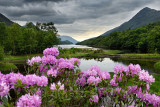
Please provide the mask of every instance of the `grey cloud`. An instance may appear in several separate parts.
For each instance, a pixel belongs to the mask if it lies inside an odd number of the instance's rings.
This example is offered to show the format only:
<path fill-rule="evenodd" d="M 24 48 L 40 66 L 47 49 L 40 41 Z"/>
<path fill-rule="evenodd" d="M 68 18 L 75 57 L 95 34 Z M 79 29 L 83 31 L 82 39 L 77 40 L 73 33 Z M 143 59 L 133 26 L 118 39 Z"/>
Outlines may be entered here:
<path fill-rule="evenodd" d="M 52 21 L 56 24 L 59 25 L 58 28 L 64 35 L 65 31 L 68 35 L 68 32 L 77 33 L 75 32 L 80 33 L 87 32 L 87 29 L 92 30 L 96 29 L 97 27 L 106 26 L 114 26 L 128 20 L 132 16 L 133 16 L 132 12 L 136 10 L 138 13 L 137 9 L 141 9 L 145 7 L 146 6 L 151 6 L 156 4 L 160 4 L 160 0 L 0 0 L 0 7 L 1 13 L 6 14 L 9 19 L 19 21 L 48 22 Z"/>
<path fill-rule="evenodd" d="M 13 19 L 15 20 L 19 20 L 23 21 L 27 19 L 31 19 L 31 21 L 42 21 L 46 22 L 49 21 L 53 21 L 58 24 L 65 24 L 72 23 L 79 20 L 92 19 L 94 19 L 102 17 L 106 15 L 110 16 L 111 15 L 120 13 L 128 11 L 131 11 L 137 7 L 152 2 L 149 0 L 140 0 L 142 1 L 136 0 L 129 0 L 131 1 L 125 0 L 79 0 L 12 0 L 10 3 L 9 0 L 2 0 L 5 2 L 2 4 L 6 5 L 4 4 L 13 5 L 6 8 L 5 6 L 1 6 L 0 7 L 5 13 Z M 58 7 L 54 7 L 55 5 L 60 6 Z M 69 9 L 72 11 L 67 11 Z M 44 17 L 42 18 L 37 18 L 39 17 Z M 18 3 L 17 5 L 16 7 L 16 3 Z"/>

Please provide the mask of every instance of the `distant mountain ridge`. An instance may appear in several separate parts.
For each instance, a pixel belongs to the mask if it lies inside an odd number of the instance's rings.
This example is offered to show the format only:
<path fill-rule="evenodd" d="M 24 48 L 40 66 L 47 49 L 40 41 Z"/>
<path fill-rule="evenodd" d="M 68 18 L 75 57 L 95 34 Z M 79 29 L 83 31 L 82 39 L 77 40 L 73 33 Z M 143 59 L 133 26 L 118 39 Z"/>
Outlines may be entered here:
<path fill-rule="evenodd" d="M 128 21 L 124 23 L 118 27 L 115 28 L 108 31 L 101 35 L 99 36 L 108 36 L 110 34 L 115 31 L 124 31 L 130 29 L 134 29 L 142 26 L 145 25 L 155 22 L 159 22 L 160 20 L 160 11 L 157 11 L 157 10 L 146 7 L 144 8 L 138 12 L 135 16 Z"/>
<path fill-rule="evenodd" d="M 7 17 L 0 13 L 0 22 L 3 22 L 7 24 L 5 25 L 12 25 L 14 23 L 12 21 L 7 18 Z"/>
<path fill-rule="evenodd" d="M 60 38 L 62 42 L 63 41 L 69 41 L 73 43 L 74 44 L 78 43 L 78 41 L 73 38 L 69 36 L 60 36 L 57 38 Z"/>

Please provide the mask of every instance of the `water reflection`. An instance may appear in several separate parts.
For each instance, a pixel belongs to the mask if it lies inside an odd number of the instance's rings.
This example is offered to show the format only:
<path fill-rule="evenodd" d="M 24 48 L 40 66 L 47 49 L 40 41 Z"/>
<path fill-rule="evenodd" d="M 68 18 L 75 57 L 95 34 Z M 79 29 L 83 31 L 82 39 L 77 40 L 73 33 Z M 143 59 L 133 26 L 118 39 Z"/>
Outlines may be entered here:
<path fill-rule="evenodd" d="M 88 58 L 82 58 L 81 61 L 80 69 L 82 70 L 86 70 L 90 68 L 90 66 L 94 66 L 95 65 L 99 66 L 102 71 L 114 72 L 114 66 L 118 64 L 126 66 L 128 65 L 121 63 L 123 62 L 114 62 L 112 59 L 108 58 L 95 58 L 97 59 L 93 58 L 94 59 Z"/>
<path fill-rule="evenodd" d="M 150 73 L 154 73 L 155 69 L 154 71 L 154 64 L 159 60 L 153 59 L 133 59 L 117 58 L 99 58 L 85 57 L 87 58 L 82 58 L 80 59 L 81 61 L 80 69 L 82 70 L 86 70 L 90 68 L 90 66 L 96 65 L 99 66 L 102 71 L 114 72 L 114 67 L 116 64 L 123 65 L 126 67 L 131 63 L 135 64 L 139 64 L 141 67 L 141 68 L 146 70 L 150 72 Z M 26 63 L 27 62 L 20 62 L 22 63 L 18 62 L 20 63 L 13 63 L 17 66 L 18 70 L 15 70 L 15 72 L 19 72 L 24 73 L 28 70 L 27 67 L 28 67 Z"/>
<path fill-rule="evenodd" d="M 154 65 L 157 61 L 160 61 L 156 59 L 133 59 L 119 58 L 110 58 L 115 62 L 119 62 L 125 64 L 125 65 L 129 65 L 130 63 L 135 64 L 139 64 L 140 65 L 142 69 L 149 71 L 150 73 L 154 73 L 155 72 Z"/>

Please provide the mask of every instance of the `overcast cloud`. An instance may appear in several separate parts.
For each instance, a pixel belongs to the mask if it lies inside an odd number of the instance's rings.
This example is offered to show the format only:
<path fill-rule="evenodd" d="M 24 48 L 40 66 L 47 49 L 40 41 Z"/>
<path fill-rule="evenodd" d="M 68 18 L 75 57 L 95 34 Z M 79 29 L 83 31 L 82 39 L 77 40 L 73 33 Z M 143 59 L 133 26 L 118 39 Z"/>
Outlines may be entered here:
<path fill-rule="evenodd" d="M 86 39 L 93 37 L 98 36 L 106 31 L 118 26 L 123 23 L 127 21 L 131 18 L 139 11 L 143 8 L 145 7 L 149 7 L 155 9 L 160 10 L 160 1 L 158 0 L 0 0 L 0 7 L 1 13 L 5 15 L 11 20 L 17 22 L 22 25 L 27 22 L 31 21 L 35 23 L 36 22 L 50 22 L 50 21 L 54 22 L 58 30 L 60 35 L 68 35 L 80 41 Z"/>

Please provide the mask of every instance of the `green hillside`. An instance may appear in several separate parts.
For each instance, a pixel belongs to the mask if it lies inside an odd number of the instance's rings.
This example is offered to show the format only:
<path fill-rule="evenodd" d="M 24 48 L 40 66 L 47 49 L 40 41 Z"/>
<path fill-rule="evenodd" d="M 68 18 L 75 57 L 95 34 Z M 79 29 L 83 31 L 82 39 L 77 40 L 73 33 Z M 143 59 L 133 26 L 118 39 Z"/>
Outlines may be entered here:
<path fill-rule="evenodd" d="M 140 27 L 135 29 L 123 31 L 124 32 L 118 31 L 112 33 L 108 36 L 100 36 L 96 38 L 88 40 L 78 43 L 80 45 L 87 45 L 97 47 L 102 47 L 108 49 L 115 49 L 126 50 L 130 50 L 132 52 L 150 53 L 152 53 L 156 52 L 160 53 L 160 22 L 156 22 L 158 23 L 149 24 L 145 26 Z"/>
<path fill-rule="evenodd" d="M 124 23 L 121 25 L 120 26 L 108 31 L 101 35 L 102 36 L 107 36 L 113 32 L 118 31 L 124 31 L 129 29 L 133 29 L 146 25 L 151 23 L 158 22 L 160 21 L 160 11 L 146 7 L 144 8 L 138 12 L 135 16 L 128 21 Z"/>

